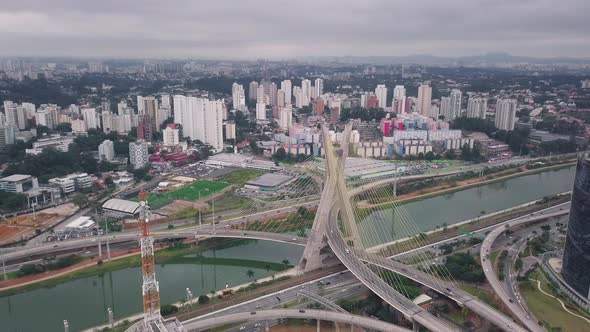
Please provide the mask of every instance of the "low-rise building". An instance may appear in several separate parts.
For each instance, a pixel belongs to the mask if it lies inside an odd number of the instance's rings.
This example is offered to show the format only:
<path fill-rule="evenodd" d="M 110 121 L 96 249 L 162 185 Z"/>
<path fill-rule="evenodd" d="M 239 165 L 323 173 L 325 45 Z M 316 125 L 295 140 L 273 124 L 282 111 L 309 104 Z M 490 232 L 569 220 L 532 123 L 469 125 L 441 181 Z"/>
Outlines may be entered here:
<path fill-rule="evenodd" d="M 53 136 L 46 138 L 42 138 L 32 144 L 32 149 L 27 149 L 24 151 L 28 154 L 39 154 L 46 148 L 53 148 L 59 151 L 64 152 L 69 151 L 69 145 L 74 142 L 74 138 L 70 136 Z"/>
<path fill-rule="evenodd" d="M 139 217 L 140 204 L 137 202 L 126 200 L 113 198 L 106 201 L 102 206 L 103 213 L 107 216 L 115 218 L 124 218 L 135 219 Z"/>
<path fill-rule="evenodd" d="M 60 188 L 63 194 L 68 194 L 73 192 L 82 190 L 86 188 L 90 188 L 93 182 L 92 178 L 86 173 L 74 173 L 63 177 L 50 179 L 48 182 Z"/>

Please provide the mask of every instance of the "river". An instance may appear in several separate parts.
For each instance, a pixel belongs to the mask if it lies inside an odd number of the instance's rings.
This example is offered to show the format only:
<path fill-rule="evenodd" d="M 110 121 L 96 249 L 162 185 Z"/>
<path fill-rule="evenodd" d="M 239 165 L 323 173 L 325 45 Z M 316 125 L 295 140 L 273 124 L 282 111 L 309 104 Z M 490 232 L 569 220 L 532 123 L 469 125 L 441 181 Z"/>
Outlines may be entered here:
<path fill-rule="evenodd" d="M 410 202 L 395 208 L 388 208 L 373 212 L 360 223 L 361 234 L 368 234 L 363 240 L 365 246 L 375 245 L 414 235 L 418 232 L 430 231 L 436 228 L 475 218 L 482 214 L 487 214 L 502 210 L 549 196 L 572 190 L 575 166 L 569 167 L 522 176 L 437 196 Z M 413 220 L 413 225 L 409 227 L 407 222 L 401 222 L 404 218 Z M 390 221 L 394 215 L 394 224 Z"/>
<path fill-rule="evenodd" d="M 52 287 L 39 289 L 0 298 L 0 319 L 3 331 L 63 331 L 62 320 L 68 319 L 71 332 L 105 323 L 107 319 L 107 308 L 112 307 L 116 318 L 125 317 L 142 311 L 141 300 L 141 273 L 139 268 L 127 268 L 102 275 L 77 279 Z M 555 194 L 571 190 L 574 172 L 574 166 L 562 169 L 524 176 L 408 203 L 396 212 L 390 209 L 372 213 L 360 226 L 366 230 L 370 227 L 376 235 L 370 243 L 381 243 L 403 236 L 406 231 L 401 223 L 393 223 L 385 220 L 385 216 L 401 213 L 403 208 L 414 221 L 418 231 L 427 231 L 445 223 L 449 225 L 478 216 L 483 211 L 490 213 Z M 176 302 L 185 297 L 187 286 L 196 296 L 225 287 L 226 282 L 231 286 L 252 280 L 245 273 L 249 269 L 255 272 L 254 279 L 272 275 L 272 271 L 246 267 L 194 263 L 190 264 L 170 264 L 157 266 L 157 277 L 160 283 L 161 299 L 162 304 Z M 208 251 L 202 254 L 209 257 L 244 259 L 278 263 L 287 258 L 292 264 L 298 261 L 303 251 L 303 247 L 272 242 L 256 241 L 229 248 Z"/>

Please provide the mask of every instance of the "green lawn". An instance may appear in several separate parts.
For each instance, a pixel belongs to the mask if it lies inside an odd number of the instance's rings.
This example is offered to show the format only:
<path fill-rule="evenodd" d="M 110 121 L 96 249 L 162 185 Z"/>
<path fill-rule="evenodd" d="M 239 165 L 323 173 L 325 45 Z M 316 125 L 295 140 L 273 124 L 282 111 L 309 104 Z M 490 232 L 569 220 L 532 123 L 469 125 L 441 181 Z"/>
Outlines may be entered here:
<path fill-rule="evenodd" d="M 537 319 L 541 320 L 546 324 L 547 330 L 551 331 L 558 327 L 565 332 L 590 332 L 590 324 L 582 319 L 574 316 L 564 310 L 561 305 L 557 300 L 546 295 L 537 289 L 537 283 L 533 281 L 526 283 L 520 287 L 521 292 L 529 308 Z M 552 291 L 548 285 L 548 281 L 538 267 L 530 276 L 531 279 L 535 279 L 541 281 L 541 288 L 546 292 L 555 296 L 557 295 Z M 572 311 L 577 312 L 572 308 L 567 308 Z"/>
<path fill-rule="evenodd" d="M 480 287 L 469 285 L 464 284 L 460 286 L 460 288 L 474 296 L 480 299 L 486 303 L 499 310 L 499 308 L 493 298 L 493 295 L 487 290 Z"/>
<path fill-rule="evenodd" d="M 230 183 L 218 181 L 198 181 L 178 189 L 161 193 L 149 193 L 148 199 L 150 206 L 155 209 L 160 208 L 178 199 L 190 201 L 194 201 L 200 198 L 202 199 L 221 190 L 230 185 Z"/>
<path fill-rule="evenodd" d="M 225 182 L 232 184 L 243 184 L 260 176 L 266 173 L 265 171 L 254 169 L 239 169 L 229 173 L 216 178 L 220 181 Z"/>

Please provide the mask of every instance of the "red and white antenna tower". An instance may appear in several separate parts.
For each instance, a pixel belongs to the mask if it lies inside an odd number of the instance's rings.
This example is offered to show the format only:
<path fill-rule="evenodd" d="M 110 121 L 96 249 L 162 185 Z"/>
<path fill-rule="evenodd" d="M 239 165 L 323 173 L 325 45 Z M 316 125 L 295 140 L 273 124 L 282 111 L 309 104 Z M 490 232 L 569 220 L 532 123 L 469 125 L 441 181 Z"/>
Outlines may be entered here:
<path fill-rule="evenodd" d="M 150 209 L 147 203 L 147 193 L 139 192 L 140 210 L 140 215 L 141 237 L 140 241 L 141 251 L 142 266 L 143 282 L 142 286 L 144 317 L 144 326 L 148 326 L 150 322 L 161 321 L 160 309 L 159 282 L 157 282 L 155 272 L 155 264 L 153 239 L 150 235 L 149 228 L 149 223 Z"/>

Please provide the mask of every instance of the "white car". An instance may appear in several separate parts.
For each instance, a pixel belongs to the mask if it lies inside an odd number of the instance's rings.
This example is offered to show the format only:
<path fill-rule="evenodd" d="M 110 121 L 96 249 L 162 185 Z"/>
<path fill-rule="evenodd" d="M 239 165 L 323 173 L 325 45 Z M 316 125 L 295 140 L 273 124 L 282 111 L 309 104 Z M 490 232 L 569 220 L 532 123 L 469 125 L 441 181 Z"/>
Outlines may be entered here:
<path fill-rule="evenodd" d="M 244 326 L 240 326 L 239 330 L 245 330 L 246 327 Z"/>

